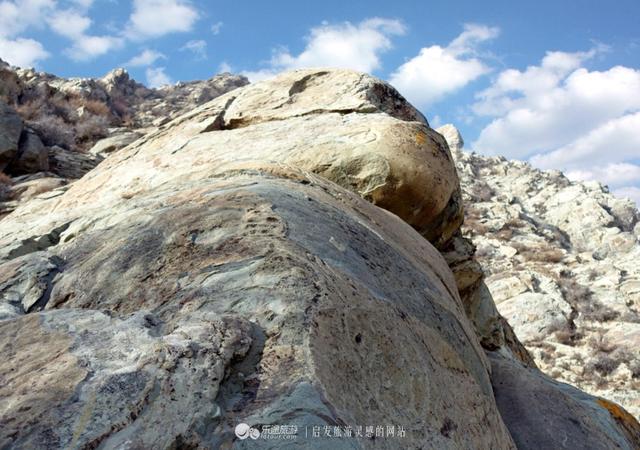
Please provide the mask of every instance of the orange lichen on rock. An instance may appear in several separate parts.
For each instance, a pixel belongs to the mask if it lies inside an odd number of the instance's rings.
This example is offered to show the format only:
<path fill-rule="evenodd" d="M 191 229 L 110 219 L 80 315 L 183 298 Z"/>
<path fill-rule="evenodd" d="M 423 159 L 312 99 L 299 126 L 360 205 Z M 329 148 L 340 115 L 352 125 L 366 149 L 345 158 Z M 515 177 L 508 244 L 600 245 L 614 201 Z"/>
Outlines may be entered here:
<path fill-rule="evenodd" d="M 628 435 L 632 442 L 640 442 L 640 425 L 633 415 L 629 413 L 623 408 L 617 404 L 603 398 L 598 398 L 597 403 L 604 408 L 608 410 L 611 415 Z"/>

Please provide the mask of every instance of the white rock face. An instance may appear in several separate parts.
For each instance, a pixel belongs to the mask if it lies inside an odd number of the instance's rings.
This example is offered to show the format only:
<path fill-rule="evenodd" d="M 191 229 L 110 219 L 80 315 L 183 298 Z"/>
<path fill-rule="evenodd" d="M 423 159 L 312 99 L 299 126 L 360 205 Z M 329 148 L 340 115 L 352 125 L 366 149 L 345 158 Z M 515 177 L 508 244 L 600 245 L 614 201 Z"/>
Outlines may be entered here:
<path fill-rule="evenodd" d="M 568 440 L 577 447 L 635 449 L 640 442 L 640 425 L 619 406 L 558 384 L 540 372 L 498 312 L 473 258 L 474 247 L 458 234 L 462 213 L 459 180 L 446 142 L 389 84 L 352 70 L 298 70 L 224 95 L 163 125 L 105 159 L 75 183 L 36 195 L 0 221 L 0 407 L 0 448 L 255 448 L 281 448 L 282 441 L 240 441 L 233 429 L 242 422 L 263 430 L 270 425 L 294 424 L 300 430 L 291 448 L 355 449 L 359 448 L 516 449 L 561 448 Z M 314 439 L 303 431 L 315 427 L 364 429 L 350 439 Z M 365 429 L 384 424 L 403 426 L 404 434 L 383 437 Z"/>
<path fill-rule="evenodd" d="M 639 212 L 630 200 L 616 198 L 598 183 L 572 183 L 557 171 L 539 171 L 525 163 L 467 153 L 461 150 L 459 134 L 452 125 L 438 129 L 450 142 L 460 178 L 465 206 L 465 235 L 471 238 L 478 249 L 476 255 L 487 275 L 486 282 L 501 312 L 530 351 L 539 367 L 559 380 L 566 381 L 590 392 L 619 402 L 636 415 L 640 417 L 640 336 L 637 331 L 640 323 L 640 271 Z"/>
<path fill-rule="evenodd" d="M 233 92 L 200 107 L 112 155 L 57 197 L 31 199 L 0 222 L 0 365 L 0 377 L 11 382 L 2 386 L 0 413 L 0 447 L 216 448 L 240 445 L 232 430 L 240 421 L 254 425 L 296 424 L 300 429 L 297 447 L 393 449 L 403 447 L 514 449 L 513 441 L 496 407 L 491 384 L 489 362 L 464 311 L 451 273 L 441 254 L 403 220 L 361 198 L 403 204 L 405 189 L 411 186 L 415 205 L 447 206 L 441 197 L 458 191 L 454 167 L 445 143 L 398 94 L 379 80 L 350 71 L 316 73 L 298 71 L 244 90 L 236 95 L 246 109 L 234 108 L 227 118 Z M 407 438 L 314 441 L 304 436 L 304 427 L 387 424 L 404 425 Z M 444 180 L 422 191 L 419 184 L 439 178 Z M 279 448 L 279 442 L 260 441 L 262 448 Z M 28 344 L 32 338 L 43 344 L 34 352 Z M 238 117 L 251 118 L 251 123 L 231 122 Z M 394 148 L 404 151 L 392 158 Z"/>

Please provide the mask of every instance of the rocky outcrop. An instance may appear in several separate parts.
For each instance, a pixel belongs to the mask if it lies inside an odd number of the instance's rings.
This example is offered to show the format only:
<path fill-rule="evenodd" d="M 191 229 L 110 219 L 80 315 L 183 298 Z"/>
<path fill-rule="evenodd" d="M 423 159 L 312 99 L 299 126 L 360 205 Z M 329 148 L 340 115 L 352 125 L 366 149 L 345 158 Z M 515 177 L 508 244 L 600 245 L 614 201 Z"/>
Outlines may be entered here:
<path fill-rule="evenodd" d="M 49 152 L 35 132 L 29 129 L 25 129 L 22 133 L 18 148 L 18 151 L 7 168 L 7 172 L 17 175 L 27 174 L 32 173 L 45 172 L 49 170 Z"/>
<path fill-rule="evenodd" d="M 460 176 L 466 208 L 464 232 L 477 248 L 475 254 L 486 275 L 486 285 L 500 312 L 514 328 L 516 334 L 526 345 L 538 366 L 555 378 L 573 384 L 593 394 L 613 399 L 623 405 L 636 416 L 640 416 L 640 363 L 637 350 L 640 345 L 640 273 L 637 262 L 640 257 L 639 213 L 631 201 L 616 198 L 598 183 L 572 183 L 557 171 L 541 172 L 524 163 L 462 152 L 462 140 L 453 126 L 437 129 L 449 142 Z"/>
<path fill-rule="evenodd" d="M 110 137 L 102 139 L 95 144 L 89 151 L 89 153 L 105 157 L 109 154 L 121 149 L 130 144 L 142 136 L 142 134 L 138 132 L 128 130 L 125 128 L 123 129 L 112 132 Z"/>
<path fill-rule="evenodd" d="M 443 177 L 456 174 L 446 143 L 406 101 L 387 84 L 368 76 L 343 70 L 295 71 L 224 95 L 168 123 L 112 155 L 56 197 L 34 197 L 0 222 L 1 365 L 0 440 L 2 447 L 201 448 L 281 448 L 441 448 L 514 449 L 520 441 L 544 444 L 536 417 L 524 414 L 520 422 L 505 419 L 515 394 L 505 387 L 503 398 L 494 394 L 502 380 L 491 373 L 543 376 L 536 369 L 524 367 L 505 344 L 487 356 L 459 294 L 454 275 L 439 251 L 422 236 L 441 233 L 432 240 L 449 244 L 460 210 L 452 207 L 459 185 Z M 594 412 L 597 399 L 577 402 L 578 391 L 556 400 L 566 419 L 599 426 L 574 434 L 574 445 L 613 443 L 626 450 L 638 445 L 633 419 L 622 424 L 607 403 Z M 295 441 L 268 440 L 266 428 L 283 425 L 297 426 Z M 242 422 L 262 433 L 259 443 L 240 439 L 233 429 Z M 517 394 L 526 402 L 540 402 L 533 388 Z M 556 384 L 545 381 L 550 397 L 562 391 Z M 351 429 L 352 437 L 335 437 Z"/>
<path fill-rule="evenodd" d="M 9 107 L 5 102 L 0 99 L 0 171 L 4 170 L 11 162 L 18 152 L 18 145 L 23 126 L 22 121 L 12 108 Z"/>
<path fill-rule="evenodd" d="M 0 173 L 13 177 L 31 174 L 50 173 L 61 179 L 72 180 L 80 178 L 111 153 L 130 144 L 145 133 L 153 131 L 158 126 L 185 112 L 222 94 L 249 83 L 245 77 L 228 74 L 220 74 L 208 80 L 182 83 L 157 89 L 149 89 L 133 80 L 124 69 L 116 69 L 99 79 L 80 78 L 66 79 L 28 69 L 13 68 L 0 60 Z M 0 189 L 0 217 L 13 210 L 22 197 L 12 195 L 7 182 Z"/>

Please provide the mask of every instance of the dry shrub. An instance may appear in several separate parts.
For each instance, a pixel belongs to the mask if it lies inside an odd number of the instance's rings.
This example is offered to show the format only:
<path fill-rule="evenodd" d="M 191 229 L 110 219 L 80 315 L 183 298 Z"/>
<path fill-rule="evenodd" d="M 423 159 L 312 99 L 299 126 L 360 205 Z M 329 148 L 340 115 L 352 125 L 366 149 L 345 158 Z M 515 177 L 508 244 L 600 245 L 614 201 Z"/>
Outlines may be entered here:
<path fill-rule="evenodd" d="M 109 107 L 106 103 L 96 100 L 86 100 L 83 106 L 89 112 L 94 115 L 98 116 L 107 117 L 111 117 L 112 113 Z"/>
<path fill-rule="evenodd" d="M 628 364 L 629 368 L 632 373 L 632 378 L 636 379 L 640 379 L 640 359 L 636 358 L 630 360 Z"/>
<path fill-rule="evenodd" d="M 613 344 L 609 342 L 608 338 L 601 333 L 599 333 L 596 335 L 591 337 L 588 342 L 589 346 L 593 349 L 594 354 L 605 353 L 607 354 L 612 352 L 617 349 Z"/>
<path fill-rule="evenodd" d="M 485 202 L 491 200 L 494 195 L 495 195 L 495 191 L 484 181 L 476 181 L 472 187 L 471 194 L 475 200 Z"/>
<path fill-rule="evenodd" d="M 600 375 L 605 376 L 609 375 L 613 372 L 623 363 L 627 364 L 631 369 L 632 361 L 635 361 L 632 354 L 626 349 L 620 348 L 613 351 L 607 352 L 600 352 L 595 355 L 594 359 L 585 366 L 585 371 L 597 371 Z"/>
<path fill-rule="evenodd" d="M 593 293 L 589 288 L 577 282 L 573 277 L 573 272 L 566 270 L 562 270 L 560 273 L 560 277 L 557 281 L 564 298 L 572 307 L 579 311 L 584 310 L 584 305 L 588 304 L 592 299 Z"/>
<path fill-rule="evenodd" d="M 73 130 L 70 125 L 66 123 L 63 119 L 57 116 L 47 116 L 45 115 L 36 120 L 28 122 L 28 125 L 35 130 L 45 145 L 50 146 L 58 145 L 59 146 L 68 149 L 72 149 L 75 143 Z"/>
<path fill-rule="evenodd" d="M 573 274 L 570 271 L 564 270 L 560 272 L 560 276 L 558 283 L 565 300 L 580 313 L 581 317 L 587 320 L 598 322 L 606 322 L 614 320 L 618 318 L 620 314 L 597 300 L 593 298 L 593 292 L 586 286 L 579 284 L 572 278 Z"/>
<path fill-rule="evenodd" d="M 606 376 L 612 373 L 621 363 L 610 356 L 606 354 L 599 354 L 591 361 L 585 366 L 585 371 L 597 371 L 601 376 Z"/>
<path fill-rule="evenodd" d="M 11 199 L 13 195 L 12 186 L 13 182 L 11 178 L 7 175 L 1 172 L 0 173 L 0 201 L 6 201 Z"/>
<path fill-rule="evenodd" d="M 569 320 L 563 323 L 558 323 L 547 330 L 549 333 L 553 333 L 554 336 L 559 343 L 570 346 L 574 346 L 583 336 L 577 329 L 573 320 Z"/>
<path fill-rule="evenodd" d="M 601 302 L 595 300 L 585 305 L 581 312 L 583 319 L 589 320 L 601 323 L 604 322 L 608 322 L 616 319 L 621 315 L 616 311 L 611 308 L 611 307 L 603 305 Z"/>
<path fill-rule="evenodd" d="M 546 248 L 531 248 L 521 243 L 515 242 L 510 245 L 516 249 L 521 257 L 529 261 L 535 261 L 547 263 L 559 263 L 565 258 L 565 254 L 561 249 L 548 247 Z"/>
<path fill-rule="evenodd" d="M 37 98 L 28 100 L 23 103 L 18 105 L 15 107 L 16 111 L 22 119 L 26 121 L 37 120 L 42 114 L 45 107 L 43 98 Z"/>
<path fill-rule="evenodd" d="M 465 208 L 464 227 L 472 234 L 482 235 L 487 233 L 489 231 L 489 227 L 482 223 L 483 215 L 483 211 L 471 204 Z"/>
<path fill-rule="evenodd" d="M 513 234 L 514 234 L 512 229 L 503 227 L 500 231 L 495 234 L 495 237 L 500 240 L 505 241 L 509 241 L 513 238 Z"/>
<path fill-rule="evenodd" d="M 92 143 L 106 136 L 108 131 L 109 121 L 107 117 L 94 115 L 83 116 L 82 120 L 77 123 L 75 127 L 77 143 L 81 144 Z"/>

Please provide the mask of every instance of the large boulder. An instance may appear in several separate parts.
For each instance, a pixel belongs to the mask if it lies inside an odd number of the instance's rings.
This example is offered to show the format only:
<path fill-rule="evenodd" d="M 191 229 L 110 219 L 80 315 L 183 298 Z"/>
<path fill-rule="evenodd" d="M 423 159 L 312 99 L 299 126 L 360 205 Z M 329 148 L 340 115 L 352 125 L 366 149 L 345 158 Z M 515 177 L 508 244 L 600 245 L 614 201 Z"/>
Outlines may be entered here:
<path fill-rule="evenodd" d="M 127 444 L 141 449 L 186 445 L 216 446 L 234 441 L 233 428 L 242 421 L 254 426 L 297 424 L 299 446 L 313 445 L 313 440 L 304 441 L 303 427 L 392 424 L 404 426 L 406 437 L 335 441 L 336 448 L 419 446 L 446 448 L 514 448 L 494 404 L 486 358 L 465 316 L 450 272 L 438 252 L 404 222 L 328 181 L 287 166 L 258 162 L 220 170 L 212 177 L 177 179 L 156 190 L 112 199 L 111 208 L 102 207 L 46 235 L 21 242 L 0 269 L 7 279 L 26 279 L 22 284 L 13 283 L 15 318 L 1 322 L 6 402 L 0 418 L 4 445 L 53 448 L 102 444 L 108 449 Z M 23 272 L 30 260 L 34 264 L 30 282 Z M 50 203 L 60 213 L 60 201 Z M 36 352 L 28 342 L 39 342 Z M 60 200 L 74 198 L 68 192 Z"/>
<path fill-rule="evenodd" d="M 460 297 L 454 276 L 440 252 L 418 233 L 436 229 L 458 187 L 446 144 L 390 86 L 352 71 L 298 71 L 225 95 L 168 124 L 109 157 L 66 191 L 32 199 L 0 222 L 0 313 L 0 377 L 0 446 L 22 448 L 282 448 L 438 448 L 515 449 L 515 445 L 494 398 L 490 363 Z M 608 430 L 612 442 L 638 442 L 615 423 Z M 266 431 L 295 425 L 295 438 L 282 442 Z M 573 410 L 576 421 L 591 410 Z M 407 212 L 407 192 L 415 214 L 401 215 Z M 587 446 L 589 432 L 575 446 Z M 505 347 L 495 349 L 514 361 Z M 336 438 L 350 430 L 352 438 Z"/>
<path fill-rule="evenodd" d="M 130 144 L 142 136 L 141 133 L 133 131 L 123 131 L 98 141 L 94 145 L 89 151 L 89 153 L 102 156 L 103 157 Z"/>
<path fill-rule="evenodd" d="M 27 174 L 47 171 L 49 167 L 48 150 L 44 145 L 38 135 L 30 129 L 24 129 L 20 139 L 18 151 L 14 159 L 7 168 L 7 171 L 15 175 Z"/>
<path fill-rule="evenodd" d="M 5 101 L 0 99 L 0 171 L 3 171 L 11 162 L 15 157 L 18 151 L 18 146 L 23 126 L 22 121 L 15 111 Z"/>
<path fill-rule="evenodd" d="M 519 363 L 503 357 L 496 353 L 489 354 L 492 365 L 492 383 L 499 409 L 519 450 L 578 448 L 586 448 L 596 450 L 608 450 L 612 449 L 631 450 L 638 448 L 640 441 L 640 426 L 634 417 L 619 406 L 605 399 L 591 396 L 569 385 L 554 380 L 534 369 L 526 367 Z"/>
<path fill-rule="evenodd" d="M 102 155 L 70 150 L 58 146 L 54 146 L 48 149 L 48 163 L 51 171 L 57 175 L 64 178 L 75 179 L 83 177 L 88 172 L 94 168 L 105 158 Z"/>
<path fill-rule="evenodd" d="M 404 100 L 393 88 L 377 79 L 350 71 L 299 70 L 285 74 L 268 81 L 231 92 L 162 127 L 160 131 L 142 138 L 129 152 L 124 152 L 105 166 L 105 170 L 92 174 L 93 183 L 107 183 L 123 187 L 122 181 L 136 179 L 152 186 L 180 173 L 207 171 L 243 160 L 263 160 L 288 164 L 319 174 L 360 195 L 371 202 L 396 214 L 433 242 L 438 244 L 448 240 L 460 226 L 462 215 L 457 175 L 445 140 L 431 129 L 422 115 Z M 154 158 L 140 158 L 121 165 L 120 161 L 141 150 Z M 156 166 L 167 164 L 174 166 L 174 170 L 158 177 Z M 127 172 L 117 177 L 105 176 L 112 166 Z"/>

